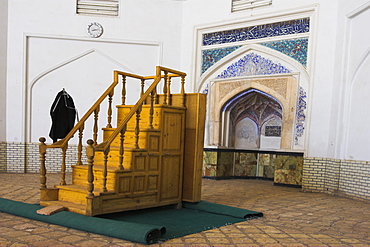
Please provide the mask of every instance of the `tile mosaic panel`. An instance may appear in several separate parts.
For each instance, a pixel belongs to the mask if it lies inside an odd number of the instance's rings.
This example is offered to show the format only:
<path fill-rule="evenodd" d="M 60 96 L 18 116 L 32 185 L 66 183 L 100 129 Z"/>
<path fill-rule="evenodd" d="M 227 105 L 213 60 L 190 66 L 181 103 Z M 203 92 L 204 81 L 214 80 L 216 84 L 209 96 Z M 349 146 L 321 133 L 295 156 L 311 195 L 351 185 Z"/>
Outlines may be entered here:
<path fill-rule="evenodd" d="M 302 87 L 300 87 L 300 88 L 297 105 L 296 114 L 296 118 L 295 137 L 295 144 L 298 145 L 299 136 L 300 137 L 302 137 L 304 132 L 305 127 L 304 127 L 306 116 L 305 117 L 306 103 L 305 98 L 307 97 L 306 94 L 306 93 Z"/>
<path fill-rule="evenodd" d="M 204 151 L 203 154 L 203 163 L 206 164 L 217 164 L 217 152 L 208 151 Z"/>
<path fill-rule="evenodd" d="M 234 162 L 234 152 L 218 152 L 218 157 L 217 164 L 227 165 L 235 163 Z"/>
<path fill-rule="evenodd" d="M 269 165 L 270 166 L 263 166 L 263 172 L 262 177 L 267 178 L 274 178 L 274 175 L 275 171 L 274 167 Z"/>
<path fill-rule="evenodd" d="M 218 177 L 229 177 L 233 176 L 234 165 L 232 164 L 222 164 L 218 166 L 218 170 L 217 173 Z"/>
<path fill-rule="evenodd" d="M 302 185 L 303 159 L 304 161 L 303 157 L 298 156 L 294 156 L 276 155 L 272 160 L 272 162 L 275 168 L 274 178 L 274 182 L 276 183 L 296 185 Z"/>
<path fill-rule="evenodd" d="M 280 52 L 296 60 L 300 63 L 305 67 L 306 67 L 307 61 L 308 39 L 309 38 L 301 38 L 303 39 L 298 39 L 284 40 L 268 42 L 264 43 L 259 43 L 262 45 L 270 48 Z"/>
<path fill-rule="evenodd" d="M 212 45 L 230 43 L 263 38 L 295 34 L 304 33 L 308 33 L 310 29 L 310 18 L 302 18 L 304 19 L 299 19 L 268 24 L 259 25 L 230 30 L 216 32 L 203 34 L 203 46 Z"/>
<path fill-rule="evenodd" d="M 201 72 L 202 74 L 209 68 L 220 60 L 224 57 L 228 55 L 234 51 L 241 47 L 242 46 L 234 46 L 232 47 L 221 48 L 215 49 L 203 50 L 202 53 L 202 67 Z"/>
<path fill-rule="evenodd" d="M 247 176 L 252 177 L 256 176 L 256 165 L 244 164 L 235 164 L 234 169 L 234 176 Z"/>
<path fill-rule="evenodd" d="M 273 178 L 275 183 L 295 185 L 302 185 L 303 163 L 304 159 L 302 156 L 277 154 L 257 153 L 239 152 L 235 150 L 234 152 L 225 152 L 221 151 L 217 152 L 204 152 L 207 153 L 212 153 L 217 154 L 217 164 L 203 164 L 203 176 L 211 177 L 224 178 L 232 176 L 239 177 L 256 177 Z"/>
<path fill-rule="evenodd" d="M 290 73 L 292 71 L 280 64 L 277 64 L 272 61 L 252 52 L 246 55 L 238 61 L 230 66 L 219 75 L 215 78 L 220 79 L 240 76 L 261 75 L 266 75 L 286 73 Z"/>
<path fill-rule="evenodd" d="M 240 153 L 239 158 L 240 156 L 240 162 L 241 164 L 256 165 L 257 163 L 257 154 L 253 153 Z"/>

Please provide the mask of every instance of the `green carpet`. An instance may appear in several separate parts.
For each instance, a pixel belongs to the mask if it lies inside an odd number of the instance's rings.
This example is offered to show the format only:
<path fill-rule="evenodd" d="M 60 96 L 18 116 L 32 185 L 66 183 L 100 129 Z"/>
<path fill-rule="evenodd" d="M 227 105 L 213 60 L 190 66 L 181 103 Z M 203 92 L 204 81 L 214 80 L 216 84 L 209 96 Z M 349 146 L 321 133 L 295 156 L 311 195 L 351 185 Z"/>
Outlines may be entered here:
<path fill-rule="evenodd" d="M 38 205 L 29 204 L 0 198 L 0 211 L 36 220 L 80 230 L 145 244 L 149 244 L 180 237 L 199 232 L 243 221 L 247 219 L 258 217 L 262 217 L 263 213 L 211 203 L 204 201 L 197 203 L 183 203 L 183 208 L 178 210 L 170 206 L 111 214 L 104 215 L 97 217 L 91 217 L 68 212 L 65 211 L 49 216 L 40 215 L 35 212 L 42 207 Z"/>

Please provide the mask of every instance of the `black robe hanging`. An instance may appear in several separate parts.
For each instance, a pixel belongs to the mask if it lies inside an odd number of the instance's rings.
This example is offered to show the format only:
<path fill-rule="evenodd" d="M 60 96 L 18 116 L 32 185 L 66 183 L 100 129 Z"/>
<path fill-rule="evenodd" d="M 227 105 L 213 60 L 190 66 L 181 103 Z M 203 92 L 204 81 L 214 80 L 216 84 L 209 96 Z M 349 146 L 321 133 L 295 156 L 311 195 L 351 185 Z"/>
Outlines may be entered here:
<path fill-rule="evenodd" d="M 59 139 L 63 139 L 70 131 L 74 126 L 76 114 L 76 109 L 72 98 L 64 89 L 58 93 L 51 107 L 50 112 L 52 123 L 51 129 L 49 135 L 51 139 L 55 142 Z"/>

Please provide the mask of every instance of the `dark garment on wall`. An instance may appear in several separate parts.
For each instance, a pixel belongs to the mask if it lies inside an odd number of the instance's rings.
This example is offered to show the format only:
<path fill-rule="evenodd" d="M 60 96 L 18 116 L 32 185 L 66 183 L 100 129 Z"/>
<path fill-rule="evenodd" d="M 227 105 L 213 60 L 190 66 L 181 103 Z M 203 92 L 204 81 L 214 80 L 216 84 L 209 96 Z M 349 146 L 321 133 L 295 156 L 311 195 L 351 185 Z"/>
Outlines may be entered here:
<path fill-rule="evenodd" d="M 50 112 L 52 123 L 51 129 L 49 135 L 51 139 L 55 142 L 59 139 L 63 139 L 70 131 L 74 126 L 76 114 L 76 109 L 72 98 L 64 89 L 58 93 L 51 107 Z"/>

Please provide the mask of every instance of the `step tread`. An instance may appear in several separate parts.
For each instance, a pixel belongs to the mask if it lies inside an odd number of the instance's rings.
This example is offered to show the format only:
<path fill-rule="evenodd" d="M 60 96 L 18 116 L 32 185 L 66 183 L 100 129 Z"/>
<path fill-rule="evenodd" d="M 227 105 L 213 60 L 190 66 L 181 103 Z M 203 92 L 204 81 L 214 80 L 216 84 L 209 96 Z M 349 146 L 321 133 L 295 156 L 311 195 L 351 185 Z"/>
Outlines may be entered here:
<path fill-rule="evenodd" d="M 40 205 L 44 207 L 49 206 L 55 205 L 59 205 L 64 207 L 67 208 L 67 211 L 80 214 L 86 215 L 86 205 L 74 203 L 73 202 L 61 201 L 40 201 Z"/>
<path fill-rule="evenodd" d="M 77 208 L 80 209 L 84 210 L 86 209 L 86 205 L 80 204 L 75 203 L 66 201 L 40 201 L 41 206 L 48 204 L 49 205 L 60 205 L 68 208 L 69 207 Z"/>
<path fill-rule="evenodd" d="M 87 194 L 87 187 L 86 185 L 70 184 L 68 185 L 55 185 L 55 189 L 56 188 L 64 190 L 72 191 L 76 192 L 85 193 Z M 94 188 L 94 190 L 93 192 L 95 196 L 98 196 L 102 194 L 102 193 L 107 194 L 113 194 L 117 193 L 114 191 L 102 192 L 104 191 L 100 188 Z"/>

